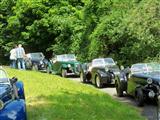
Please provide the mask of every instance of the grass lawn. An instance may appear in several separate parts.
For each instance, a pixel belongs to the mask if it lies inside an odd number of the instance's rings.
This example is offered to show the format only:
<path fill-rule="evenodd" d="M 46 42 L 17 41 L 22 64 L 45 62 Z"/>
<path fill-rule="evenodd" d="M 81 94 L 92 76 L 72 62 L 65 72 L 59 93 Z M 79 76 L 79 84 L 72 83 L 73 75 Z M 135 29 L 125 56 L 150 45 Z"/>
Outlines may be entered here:
<path fill-rule="evenodd" d="M 50 75 L 46 73 L 42 73 L 33 71 L 23 71 L 7 68 L 5 68 L 9 74 L 10 77 L 16 76 L 17 77 L 24 82 L 25 91 L 27 107 L 28 120 L 145 120 L 145 118 L 141 117 L 139 112 L 138 109 L 127 104 L 121 103 L 113 99 L 108 95 L 102 92 L 91 86 L 87 86 L 83 84 L 80 84 L 76 82 L 53 75 Z"/>

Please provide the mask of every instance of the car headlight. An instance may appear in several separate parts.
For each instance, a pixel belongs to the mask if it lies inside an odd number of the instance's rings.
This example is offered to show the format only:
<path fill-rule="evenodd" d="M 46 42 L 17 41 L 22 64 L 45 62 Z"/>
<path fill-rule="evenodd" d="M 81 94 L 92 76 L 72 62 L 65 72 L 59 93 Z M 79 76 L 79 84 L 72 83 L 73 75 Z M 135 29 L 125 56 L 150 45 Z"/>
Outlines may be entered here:
<path fill-rule="evenodd" d="M 150 78 L 148 78 L 147 81 L 148 84 L 152 84 L 153 80 Z"/>
<path fill-rule="evenodd" d="M 43 61 L 40 61 L 40 64 L 43 64 Z"/>
<path fill-rule="evenodd" d="M 68 65 L 69 69 L 71 66 L 69 63 Z"/>
<path fill-rule="evenodd" d="M 155 94 L 154 91 L 150 91 L 148 94 L 148 95 L 150 98 L 154 98 Z"/>
<path fill-rule="evenodd" d="M 1 111 L 4 107 L 4 104 L 2 100 L 0 100 L 0 109 Z"/>

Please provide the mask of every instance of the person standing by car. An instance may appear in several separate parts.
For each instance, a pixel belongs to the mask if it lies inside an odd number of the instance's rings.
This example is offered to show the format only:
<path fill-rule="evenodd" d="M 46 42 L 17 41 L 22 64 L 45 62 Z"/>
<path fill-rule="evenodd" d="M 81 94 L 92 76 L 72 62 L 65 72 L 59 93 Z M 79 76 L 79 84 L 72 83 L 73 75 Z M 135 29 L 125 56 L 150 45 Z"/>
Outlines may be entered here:
<path fill-rule="evenodd" d="M 25 63 L 24 59 L 25 55 L 25 51 L 21 44 L 20 43 L 16 49 L 16 53 L 18 66 L 18 69 L 22 69 L 25 70 Z"/>
<path fill-rule="evenodd" d="M 16 59 L 17 61 L 16 51 L 17 45 L 16 44 L 12 50 L 11 48 L 10 55 L 11 64 L 9 65 L 13 68 L 16 68 Z"/>

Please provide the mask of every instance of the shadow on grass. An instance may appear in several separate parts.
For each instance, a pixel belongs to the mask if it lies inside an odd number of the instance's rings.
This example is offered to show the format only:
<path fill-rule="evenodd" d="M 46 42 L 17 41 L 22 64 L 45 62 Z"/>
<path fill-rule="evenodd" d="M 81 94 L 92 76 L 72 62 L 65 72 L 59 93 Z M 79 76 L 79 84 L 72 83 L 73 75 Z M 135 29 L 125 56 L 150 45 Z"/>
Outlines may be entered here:
<path fill-rule="evenodd" d="M 29 120 L 117 120 L 117 116 L 118 116 L 118 120 L 129 120 L 130 117 L 137 120 L 141 120 L 142 118 L 137 114 L 136 110 L 130 107 L 123 106 L 121 103 L 119 103 L 107 96 L 102 94 L 89 94 L 78 92 L 80 93 L 71 93 L 67 91 L 63 91 L 59 94 L 57 94 L 48 96 L 42 95 L 43 96 L 38 96 L 34 99 L 30 99 L 27 105 L 28 116 Z M 130 111 L 131 112 L 126 112 L 126 111 Z"/>

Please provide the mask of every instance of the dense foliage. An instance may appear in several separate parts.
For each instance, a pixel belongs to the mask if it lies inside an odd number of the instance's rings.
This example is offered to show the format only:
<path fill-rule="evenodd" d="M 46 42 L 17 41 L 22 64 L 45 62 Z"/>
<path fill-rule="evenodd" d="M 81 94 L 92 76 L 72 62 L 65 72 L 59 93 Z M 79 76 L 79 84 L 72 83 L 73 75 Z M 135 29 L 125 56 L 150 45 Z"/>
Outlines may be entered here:
<path fill-rule="evenodd" d="M 94 58 L 99 57 L 106 57 L 110 56 L 119 61 L 119 63 L 128 64 L 138 62 L 153 60 L 159 61 L 160 51 L 159 53 L 160 45 L 160 0 L 63 0 L 59 1 L 55 0 L 31 0 L 33 1 L 25 0 L 1 0 L 0 5 L 0 55 L 8 52 L 14 44 L 22 43 L 24 46 L 27 52 L 36 51 L 41 51 L 49 55 L 51 55 L 53 51 L 56 54 L 71 53 L 75 53 L 80 61 L 89 61 Z"/>

